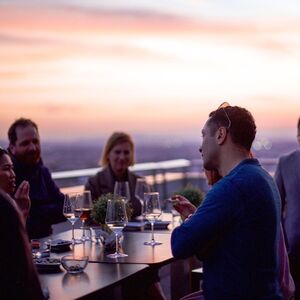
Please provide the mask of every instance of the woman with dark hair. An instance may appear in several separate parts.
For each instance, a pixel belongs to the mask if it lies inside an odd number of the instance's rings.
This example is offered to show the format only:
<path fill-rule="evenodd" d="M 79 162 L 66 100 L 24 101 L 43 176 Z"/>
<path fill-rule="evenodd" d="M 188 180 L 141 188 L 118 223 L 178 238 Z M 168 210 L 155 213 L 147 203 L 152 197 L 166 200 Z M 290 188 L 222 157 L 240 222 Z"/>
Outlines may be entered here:
<path fill-rule="evenodd" d="M 13 169 L 13 164 L 8 152 L 4 149 L 0 147 L 0 188 L 14 199 L 18 205 L 26 221 L 30 208 L 29 185 L 27 181 L 23 181 L 15 192 L 16 182 L 16 177 L 15 173 Z"/>
<path fill-rule="evenodd" d="M 0 257 L 0 291 L 1 299 L 7 299 L 16 300 L 20 299 L 24 300 L 39 299 L 44 299 L 38 278 L 32 259 L 31 251 L 22 216 L 14 200 L 7 194 L 0 190 L 0 234 L 1 238 Z"/>

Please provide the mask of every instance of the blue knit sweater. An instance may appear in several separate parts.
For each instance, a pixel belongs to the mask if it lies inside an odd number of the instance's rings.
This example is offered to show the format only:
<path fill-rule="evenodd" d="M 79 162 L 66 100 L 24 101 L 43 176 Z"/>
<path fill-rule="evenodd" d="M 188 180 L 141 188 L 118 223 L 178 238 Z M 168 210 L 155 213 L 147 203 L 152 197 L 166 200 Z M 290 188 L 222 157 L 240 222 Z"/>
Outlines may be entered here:
<path fill-rule="evenodd" d="M 173 255 L 177 258 L 186 258 L 195 254 L 203 261 L 204 273 L 203 287 L 205 300 L 239 300 L 282 299 L 279 291 L 277 246 L 279 234 L 280 214 L 280 197 L 276 186 L 270 175 L 261 167 L 256 159 L 245 159 L 226 176 L 217 183 L 213 187 L 207 194 L 202 204 L 191 218 L 173 231 L 171 241 Z"/>

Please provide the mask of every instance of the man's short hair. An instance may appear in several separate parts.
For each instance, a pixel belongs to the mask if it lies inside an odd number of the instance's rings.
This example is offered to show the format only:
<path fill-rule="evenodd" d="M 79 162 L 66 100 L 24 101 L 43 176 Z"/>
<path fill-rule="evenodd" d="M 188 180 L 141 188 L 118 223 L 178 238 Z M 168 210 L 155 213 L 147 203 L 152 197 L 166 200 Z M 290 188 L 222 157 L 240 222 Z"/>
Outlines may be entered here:
<path fill-rule="evenodd" d="M 217 109 L 209 114 L 210 119 L 208 120 L 208 124 L 210 127 L 213 134 L 218 128 L 222 127 L 226 127 L 231 136 L 232 142 L 249 150 L 250 150 L 256 134 L 256 128 L 255 121 L 251 113 L 247 110 L 241 107 L 235 106 L 229 106 Z"/>
<path fill-rule="evenodd" d="M 30 119 L 24 118 L 20 118 L 16 120 L 15 121 L 10 127 L 8 131 L 8 135 L 9 143 L 13 145 L 14 145 L 17 140 L 17 136 L 16 131 L 17 127 L 21 127 L 24 128 L 28 126 L 30 126 L 34 127 L 37 131 L 38 133 L 38 128 L 37 124 Z"/>

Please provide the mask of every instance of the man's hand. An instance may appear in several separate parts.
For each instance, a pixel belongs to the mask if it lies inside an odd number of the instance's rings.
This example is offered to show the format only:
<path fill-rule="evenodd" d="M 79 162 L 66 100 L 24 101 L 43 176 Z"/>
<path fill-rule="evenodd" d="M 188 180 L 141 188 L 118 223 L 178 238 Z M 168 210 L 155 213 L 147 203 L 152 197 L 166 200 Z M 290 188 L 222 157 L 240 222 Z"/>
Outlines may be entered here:
<path fill-rule="evenodd" d="M 29 196 L 29 184 L 27 181 L 23 181 L 19 186 L 15 193 L 14 198 L 17 204 L 23 215 L 25 220 L 26 220 L 30 210 L 31 202 Z"/>
<path fill-rule="evenodd" d="M 189 200 L 184 197 L 180 195 L 173 195 L 172 198 L 171 202 L 172 202 L 174 207 L 181 215 L 183 219 L 185 219 L 190 215 L 195 213 L 196 209 L 196 208 Z"/>

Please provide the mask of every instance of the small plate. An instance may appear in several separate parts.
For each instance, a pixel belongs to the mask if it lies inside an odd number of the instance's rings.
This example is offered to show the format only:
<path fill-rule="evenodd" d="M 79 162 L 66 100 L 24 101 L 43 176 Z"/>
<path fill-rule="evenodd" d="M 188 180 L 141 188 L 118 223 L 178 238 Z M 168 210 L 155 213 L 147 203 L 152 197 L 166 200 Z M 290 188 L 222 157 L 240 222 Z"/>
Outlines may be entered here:
<path fill-rule="evenodd" d="M 61 260 L 56 258 L 37 258 L 33 260 L 36 267 L 39 272 L 56 272 L 61 271 L 60 267 L 61 263 Z"/>
<path fill-rule="evenodd" d="M 172 222 L 168 221 L 156 220 L 154 224 L 154 230 L 167 230 L 169 225 Z M 151 229 L 151 225 L 150 222 L 147 222 L 145 226 L 145 229 Z"/>
<path fill-rule="evenodd" d="M 142 222 L 141 221 L 137 222 L 128 222 L 125 227 L 124 230 L 125 231 L 142 231 L 140 230 L 144 229 L 146 222 Z"/>
<path fill-rule="evenodd" d="M 54 252 L 61 252 L 68 251 L 70 250 L 70 246 L 72 243 L 71 241 L 58 239 L 59 240 L 53 240 L 51 243 L 51 251 Z"/>

